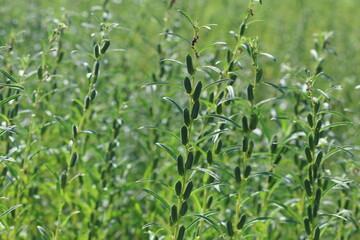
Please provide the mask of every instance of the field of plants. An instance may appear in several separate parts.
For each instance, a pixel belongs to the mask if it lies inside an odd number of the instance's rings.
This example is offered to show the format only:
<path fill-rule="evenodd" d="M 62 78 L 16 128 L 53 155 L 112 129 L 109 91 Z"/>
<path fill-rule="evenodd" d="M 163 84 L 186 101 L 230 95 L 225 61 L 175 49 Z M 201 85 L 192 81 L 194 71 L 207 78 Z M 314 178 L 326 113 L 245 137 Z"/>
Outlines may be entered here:
<path fill-rule="evenodd" d="M 187 239 L 208 240 L 222 239 L 291 240 L 319 239 L 360 240 L 360 80 L 360 60 L 359 3 L 355 0 L 223 0 L 112 0 L 92 1 L 0 0 L 0 239 L 19 240 L 102 239 L 113 240 L 183 240 Z"/>

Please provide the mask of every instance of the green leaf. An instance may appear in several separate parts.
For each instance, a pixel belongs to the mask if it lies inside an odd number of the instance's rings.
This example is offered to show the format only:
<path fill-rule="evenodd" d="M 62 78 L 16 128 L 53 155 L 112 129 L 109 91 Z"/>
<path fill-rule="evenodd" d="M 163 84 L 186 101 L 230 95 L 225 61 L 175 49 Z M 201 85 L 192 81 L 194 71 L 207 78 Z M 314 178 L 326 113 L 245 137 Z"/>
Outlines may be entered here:
<path fill-rule="evenodd" d="M 157 199 L 162 202 L 163 205 L 170 210 L 171 207 L 170 206 L 165 199 L 164 199 L 156 193 L 150 190 L 146 189 L 141 189 L 145 192 L 153 196 Z"/>
<path fill-rule="evenodd" d="M 328 100 L 330 100 L 330 98 L 327 93 L 326 93 L 320 89 L 318 89 L 316 90 L 322 94 L 322 96 L 323 96 Z"/>
<path fill-rule="evenodd" d="M 172 99 L 168 97 L 163 97 L 163 99 L 173 104 L 177 109 L 182 116 L 183 112 L 183 111 L 181 107 Z"/>
<path fill-rule="evenodd" d="M 161 128 L 154 126 L 143 126 L 138 129 L 153 129 L 162 131 L 167 133 L 179 141 L 181 141 L 179 137 L 175 134 L 169 131 L 162 128 Z"/>
<path fill-rule="evenodd" d="M 222 71 L 218 68 L 214 66 L 202 66 L 201 69 L 204 68 L 208 68 L 214 71 L 219 74 L 222 74 Z"/>
<path fill-rule="evenodd" d="M 283 87 L 275 85 L 275 84 L 269 82 L 263 81 L 261 81 L 261 83 L 272 87 L 279 91 L 283 94 L 285 94 L 285 90 L 284 92 Z"/>
<path fill-rule="evenodd" d="M 14 78 L 14 77 L 4 70 L 2 69 L 0 69 L 0 73 L 1 73 L 7 78 L 11 81 L 15 83 L 19 82 Z"/>
<path fill-rule="evenodd" d="M 194 214 L 191 216 L 195 216 L 202 219 L 203 219 L 211 225 L 215 230 L 221 234 L 221 233 L 218 228 L 215 222 L 208 217 L 204 215 L 198 214 Z"/>
<path fill-rule="evenodd" d="M 208 174 L 217 180 L 221 182 L 221 180 L 219 176 L 214 172 L 210 170 L 198 167 L 192 168 L 194 170 L 200 171 Z"/>
<path fill-rule="evenodd" d="M 175 194 L 175 191 L 168 185 L 158 180 L 152 179 L 139 179 L 141 180 L 137 180 L 136 183 L 149 182 L 151 182 L 159 184 L 165 187 L 170 190 Z"/>
<path fill-rule="evenodd" d="M 160 143 L 156 143 L 156 145 L 162 148 L 171 155 L 174 160 L 176 161 L 177 159 L 177 154 L 174 153 L 173 150 L 172 150 L 164 144 Z"/>
<path fill-rule="evenodd" d="M 0 214 L 0 218 L 4 216 L 13 211 L 19 207 L 23 206 L 20 204 L 18 205 L 14 205 L 16 206 L 11 207 L 7 210 L 4 212 Z"/>
<path fill-rule="evenodd" d="M 152 82 L 154 83 L 149 83 L 142 86 L 142 88 L 155 85 L 165 85 L 175 87 L 185 92 L 185 89 L 178 85 L 169 83 L 161 82 Z"/>
<path fill-rule="evenodd" d="M 39 231 L 42 238 L 42 240 L 49 240 L 51 239 L 49 235 L 44 228 L 38 225 L 37 228 L 38 232 Z"/>
<path fill-rule="evenodd" d="M 273 61 L 276 62 L 276 59 L 273 55 L 266 53 L 263 52 L 258 54 L 265 56 L 269 58 Z"/>
<path fill-rule="evenodd" d="M 70 218 L 74 215 L 80 213 L 80 211 L 75 211 L 73 212 L 65 218 L 61 225 L 63 227 L 64 227 Z"/>
<path fill-rule="evenodd" d="M 207 88 L 217 85 L 215 84 L 219 84 L 225 82 L 231 82 L 235 80 L 229 79 L 222 79 L 220 80 L 219 80 L 209 84 L 202 88 L 202 92 L 204 92 Z"/>
<path fill-rule="evenodd" d="M 323 110 L 325 111 L 321 111 L 317 113 L 317 115 L 326 114 L 330 114 L 335 115 L 341 117 L 350 122 L 351 122 L 351 119 L 340 113 L 335 111 L 329 110 Z"/>
<path fill-rule="evenodd" d="M 1 106 L 6 103 L 7 103 L 12 100 L 17 98 L 21 95 L 19 94 L 15 95 L 14 95 L 7 98 L 1 101 L 0 102 L 0 106 Z"/>
<path fill-rule="evenodd" d="M 301 216 L 300 216 L 295 212 L 291 209 L 291 207 L 280 202 L 276 201 L 270 201 L 270 203 L 272 203 L 284 209 L 285 210 L 296 219 L 299 224 L 300 222 L 301 224 L 302 220 Z"/>
<path fill-rule="evenodd" d="M 226 121 L 230 123 L 228 124 L 230 124 L 236 127 L 241 129 L 242 128 L 239 124 L 232 120 L 224 116 L 215 114 L 210 114 L 203 116 L 200 118 L 209 117 L 218 118 Z"/>
<path fill-rule="evenodd" d="M 199 53 L 197 54 L 200 54 L 207 49 L 213 46 L 223 45 L 227 45 L 227 43 L 225 42 L 216 42 L 214 43 L 206 46 L 197 52 Z"/>
<path fill-rule="evenodd" d="M 178 37 L 183 40 L 187 42 L 187 43 L 191 45 L 191 42 L 184 37 L 178 34 L 169 32 L 164 32 L 166 33 L 162 33 L 158 35 L 172 35 Z"/>
<path fill-rule="evenodd" d="M 338 122 L 336 123 L 330 124 L 320 129 L 320 133 L 321 132 L 327 129 L 341 126 L 348 125 L 353 125 L 353 123 L 351 122 Z"/>
<path fill-rule="evenodd" d="M 9 88 L 21 91 L 25 89 L 21 86 L 13 84 L 10 84 L 0 83 L 0 87 Z"/>
<path fill-rule="evenodd" d="M 195 27 L 195 25 L 192 20 L 190 16 L 185 12 L 181 10 L 176 10 L 183 15 L 189 22 L 192 26 L 194 29 Z"/>
<path fill-rule="evenodd" d="M 142 228 L 143 230 L 149 227 L 154 226 L 158 226 L 166 230 L 170 233 L 171 233 L 171 230 L 167 227 L 163 225 L 156 223 L 147 223 L 149 224 L 145 224 Z"/>
<path fill-rule="evenodd" d="M 283 99 L 279 97 L 272 97 L 274 98 L 269 98 L 261 101 L 256 104 L 255 107 L 256 108 L 257 108 L 262 105 L 271 101 Z"/>

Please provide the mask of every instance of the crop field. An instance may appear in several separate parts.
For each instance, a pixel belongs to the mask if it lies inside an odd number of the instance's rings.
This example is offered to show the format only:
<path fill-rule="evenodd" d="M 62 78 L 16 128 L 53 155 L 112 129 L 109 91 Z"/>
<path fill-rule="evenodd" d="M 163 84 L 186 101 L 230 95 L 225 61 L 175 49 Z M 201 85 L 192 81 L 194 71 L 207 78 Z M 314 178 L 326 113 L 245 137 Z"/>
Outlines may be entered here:
<path fill-rule="evenodd" d="M 92 1 L 0 0 L 0 240 L 89 240 L 93 239 L 120 240 L 188 240 L 242 240 L 356 240 L 360 239 L 360 66 L 359 2 L 355 0 L 112 0 Z"/>

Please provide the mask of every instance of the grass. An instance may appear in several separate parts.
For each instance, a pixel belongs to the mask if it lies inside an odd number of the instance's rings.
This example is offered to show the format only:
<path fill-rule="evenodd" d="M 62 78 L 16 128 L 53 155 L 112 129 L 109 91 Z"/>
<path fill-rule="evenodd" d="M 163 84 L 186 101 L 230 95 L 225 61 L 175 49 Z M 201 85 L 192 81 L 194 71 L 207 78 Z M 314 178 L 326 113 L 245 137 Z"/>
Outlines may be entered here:
<path fill-rule="evenodd" d="M 355 1 L 284 1 L 158 1 L 155 8 L 153 1 L 103 1 L 96 6 L 87 1 L 64 1 L 51 4 L 41 0 L 30 3 L 22 1 L 6 2 L 0 9 L 3 27 L 0 31 L 0 238 L 5 239 L 309 239 L 359 239 L 359 219 L 359 106 L 355 98 L 360 88 L 356 80 L 359 71 L 356 67 L 359 35 L 354 24 L 357 18 Z"/>

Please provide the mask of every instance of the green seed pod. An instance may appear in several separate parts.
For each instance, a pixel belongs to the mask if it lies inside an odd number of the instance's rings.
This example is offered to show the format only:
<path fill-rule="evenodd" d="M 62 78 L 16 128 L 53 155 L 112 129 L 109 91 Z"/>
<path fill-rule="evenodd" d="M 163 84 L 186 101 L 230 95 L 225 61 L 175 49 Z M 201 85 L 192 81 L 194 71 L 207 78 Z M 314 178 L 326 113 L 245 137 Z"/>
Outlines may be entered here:
<path fill-rule="evenodd" d="M 320 203 L 322 192 L 320 188 L 318 188 L 316 192 L 315 197 L 314 203 L 315 205 L 319 205 Z"/>
<path fill-rule="evenodd" d="M 242 150 L 243 152 L 247 152 L 248 150 L 249 142 L 248 137 L 245 136 L 243 140 Z"/>
<path fill-rule="evenodd" d="M 239 167 L 236 167 L 234 171 L 235 179 L 237 183 L 240 183 L 241 181 L 241 171 Z"/>
<path fill-rule="evenodd" d="M 320 166 L 321 161 L 323 156 L 323 152 L 321 151 L 320 151 L 317 156 L 316 159 L 316 160 L 315 162 L 316 166 Z"/>
<path fill-rule="evenodd" d="M 248 149 L 247 153 L 246 153 L 248 158 L 250 158 L 252 154 L 254 145 L 254 143 L 255 142 L 251 141 L 250 140 Z"/>
<path fill-rule="evenodd" d="M 227 51 L 227 63 L 231 63 L 230 62 L 232 58 L 232 53 L 229 48 Z"/>
<path fill-rule="evenodd" d="M 100 48 L 98 44 L 97 43 L 94 47 L 94 54 L 97 60 L 100 56 Z"/>
<path fill-rule="evenodd" d="M 193 94 L 192 97 L 194 101 L 198 101 L 201 93 L 202 88 L 202 84 L 201 81 L 199 81 L 196 86 Z"/>
<path fill-rule="evenodd" d="M 76 139 L 78 134 L 78 128 L 75 124 L 72 126 L 72 130 L 73 138 Z"/>
<path fill-rule="evenodd" d="M 322 124 L 322 120 L 321 119 L 317 122 L 316 129 L 315 127 L 316 131 L 320 132 L 320 131 Z"/>
<path fill-rule="evenodd" d="M 278 155 L 277 155 L 275 159 L 274 164 L 278 164 L 281 160 L 282 158 L 280 154 Z"/>
<path fill-rule="evenodd" d="M 248 99 L 249 101 L 253 101 L 254 99 L 254 94 L 253 90 L 254 86 L 251 84 L 250 83 L 247 89 Z"/>
<path fill-rule="evenodd" d="M 180 213 L 179 211 L 180 216 L 184 216 L 186 213 L 188 209 L 188 205 L 186 201 L 182 204 L 182 205 L 180 209 Z"/>
<path fill-rule="evenodd" d="M 318 177 L 318 169 L 317 165 L 312 165 L 313 172 L 313 176 L 316 180 Z"/>
<path fill-rule="evenodd" d="M 319 240 L 320 238 L 320 229 L 318 225 L 315 229 L 314 237 L 313 240 Z"/>
<path fill-rule="evenodd" d="M 307 212 L 309 221 L 312 222 L 313 219 L 312 208 L 310 204 L 307 208 Z"/>
<path fill-rule="evenodd" d="M 240 36 L 244 36 L 245 31 L 246 27 L 246 23 L 244 22 L 243 22 L 240 27 Z"/>
<path fill-rule="evenodd" d="M 91 100 L 89 96 L 86 96 L 84 102 L 84 104 L 85 110 L 89 109 L 91 101 Z"/>
<path fill-rule="evenodd" d="M 175 205 L 173 205 L 171 209 L 171 219 L 172 223 L 176 223 L 177 221 L 177 206 Z"/>
<path fill-rule="evenodd" d="M 308 168 L 308 174 L 310 182 L 313 182 L 313 173 L 312 168 Z"/>
<path fill-rule="evenodd" d="M 304 219 L 304 224 L 305 230 L 307 235 L 310 236 L 311 235 L 311 231 L 309 219 L 307 218 Z"/>
<path fill-rule="evenodd" d="M 200 103 L 199 101 L 195 101 L 193 107 L 191 111 L 191 117 L 194 121 L 198 116 L 200 108 Z"/>
<path fill-rule="evenodd" d="M 185 227 L 182 225 L 179 229 L 177 239 L 175 240 L 183 240 L 185 232 Z"/>
<path fill-rule="evenodd" d="M 316 218 L 318 211 L 319 205 L 317 204 L 316 203 L 313 207 L 313 218 Z"/>
<path fill-rule="evenodd" d="M 237 225 L 237 229 L 241 230 L 244 226 L 246 221 L 246 216 L 244 213 L 240 218 L 240 219 Z"/>
<path fill-rule="evenodd" d="M 314 144 L 316 147 L 319 143 L 320 136 L 320 132 L 317 130 L 315 130 L 314 140 Z"/>
<path fill-rule="evenodd" d="M 222 148 L 222 140 L 220 139 L 217 144 L 216 148 L 214 152 L 216 155 L 219 154 Z"/>
<path fill-rule="evenodd" d="M 308 143 L 311 150 L 314 150 L 316 146 L 315 147 L 313 135 L 311 133 L 308 138 Z"/>
<path fill-rule="evenodd" d="M 214 92 L 211 92 L 209 96 L 209 102 L 212 103 L 214 102 Z"/>
<path fill-rule="evenodd" d="M 307 120 L 311 128 L 312 126 L 313 128 L 313 117 L 311 113 L 310 112 L 307 116 Z"/>
<path fill-rule="evenodd" d="M 98 61 L 97 60 L 94 64 L 94 71 L 92 77 L 93 75 L 93 82 L 94 84 L 97 83 L 99 74 L 100 66 L 100 62 Z"/>
<path fill-rule="evenodd" d="M 66 186 L 67 182 L 67 172 L 65 169 L 61 174 L 60 177 L 61 187 L 63 190 Z"/>
<path fill-rule="evenodd" d="M 43 79 L 43 71 L 42 66 L 39 66 L 38 70 L 37 71 L 38 79 L 41 80 Z"/>
<path fill-rule="evenodd" d="M 184 124 L 181 129 L 181 137 L 182 143 L 183 145 L 187 145 L 189 141 L 188 136 L 188 129 Z"/>
<path fill-rule="evenodd" d="M 229 64 L 228 71 L 231 72 L 234 70 L 234 61 L 231 61 Z"/>
<path fill-rule="evenodd" d="M 312 163 L 312 158 L 311 151 L 309 147 L 306 147 L 305 150 L 305 152 L 308 163 Z"/>
<path fill-rule="evenodd" d="M 259 83 L 261 80 L 263 75 L 263 71 L 260 67 L 260 69 L 257 69 L 256 72 L 256 83 Z"/>
<path fill-rule="evenodd" d="M 272 140 L 271 146 L 271 150 L 270 148 L 272 154 L 274 154 L 276 152 L 278 144 L 277 140 L 277 136 L 275 135 Z"/>
<path fill-rule="evenodd" d="M 227 228 L 228 234 L 229 236 L 233 236 L 234 234 L 233 225 L 232 227 L 232 222 L 231 221 L 227 221 Z"/>
<path fill-rule="evenodd" d="M 242 118 L 242 122 L 243 130 L 245 133 L 249 132 L 249 130 L 247 118 L 248 117 L 244 116 Z"/>
<path fill-rule="evenodd" d="M 193 182 L 192 181 L 188 182 L 188 183 L 184 192 L 183 197 L 185 200 L 190 197 L 193 187 Z"/>
<path fill-rule="evenodd" d="M 311 187 L 309 180 L 306 179 L 304 182 L 305 189 L 308 197 L 311 197 L 312 196 L 312 192 Z"/>
<path fill-rule="evenodd" d="M 179 175 L 183 176 L 185 172 L 184 165 L 184 163 L 183 158 L 181 154 L 179 154 L 177 158 L 177 168 Z"/>
<path fill-rule="evenodd" d="M 104 54 L 106 52 L 110 45 L 110 41 L 107 39 L 105 40 L 104 41 L 103 45 L 101 49 L 101 54 Z"/>
<path fill-rule="evenodd" d="M 92 101 L 96 98 L 97 94 L 97 91 L 94 89 L 91 91 L 90 98 Z"/>
<path fill-rule="evenodd" d="M 208 210 L 211 206 L 213 201 L 213 197 L 211 196 L 210 196 L 207 201 L 206 206 L 206 207 Z"/>
<path fill-rule="evenodd" d="M 186 58 L 186 62 L 187 70 L 190 75 L 194 75 L 195 71 L 193 64 L 193 61 L 191 56 L 189 55 L 187 55 Z"/>
<path fill-rule="evenodd" d="M 177 196 L 180 196 L 181 194 L 182 189 L 182 185 L 181 181 L 177 181 L 177 183 L 175 185 L 175 191 Z"/>
<path fill-rule="evenodd" d="M 314 106 L 315 113 L 318 113 L 320 106 L 320 101 L 317 101 Z"/>
<path fill-rule="evenodd" d="M 193 152 L 189 152 L 187 158 L 187 160 L 185 164 L 185 168 L 187 169 L 191 169 L 194 159 L 194 157 Z"/>
<path fill-rule="evenodd" d="M 74 152 L 71 157 L 70 164 L 70 166 L 71 168 L 75 166 L 76 162 L 77 162 L 78 156 L 77 152 Z"/>
<path fill-rule="evenodd" d="M 250 121 L 250 129 L 252 130 L 256 129 L 257 124 L 258 122 L 258 118 L 256 114 L 251 114 Z"/>
<path fill-rule="evenodd" d="M 209 150 L 207 152 L 207 161 L 210 166 L 213 162 L 213 157 L 212 152 L 213 151 Z"/>
<path fill-rule="evenodd" d="M 217 105 L 216 109 L 216 113 L 220 115 L 220 113 L 221 115 L 223 111 L 222 104 L 218 104 L 220 105 Z"/>
<path fill-rule="evenodd" d="M 184 124 L 187 126 L 191 125 L 190 124 L 190 113 L 188 108 L 186 107 L 183 111 Z"/>
<path fill-rule="evenodd" d="M 185 77 L 184 81 L 184 85 L 185 89 L 188 94 L 191 94 L 192 90 L 191 79 L 190 81 L 189 77 Z"/>
<path fill-rule="evenodd" d="M 244 176 L 245 179 L 250 176 L 251 171 L 252 169 L 250 165 L 247 165 L 245 169 Z"/>

